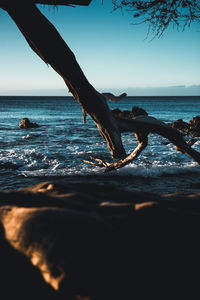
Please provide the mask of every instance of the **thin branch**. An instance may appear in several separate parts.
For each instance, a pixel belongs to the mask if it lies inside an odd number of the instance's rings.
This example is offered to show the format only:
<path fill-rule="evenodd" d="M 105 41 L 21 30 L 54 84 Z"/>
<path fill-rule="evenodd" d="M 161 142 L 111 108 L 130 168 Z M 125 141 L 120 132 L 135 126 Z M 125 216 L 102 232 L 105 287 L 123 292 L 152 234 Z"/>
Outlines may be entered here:
<path fill-rule="evenodd" d="M 170 0 L 166 1 L 160 0 L 150 0 L 148 1 L 144 0 L 126 1 L 116 0 L 112 0 L 113 6 L 114 11 L 118 9 L 122 10 L 123 9 L 133 14 L 133 18 L 139 21 L 132 23 L 135 25 L 144 23 L 149 25 L 153 34 L 158 37 L 161 37 L 170 24 L 174 25 L 178 30 L 182 27 L 183 30 L 190 26 L 191 22 L 200 22 L 200 8 L 199 1 L 193 0 Z"/>

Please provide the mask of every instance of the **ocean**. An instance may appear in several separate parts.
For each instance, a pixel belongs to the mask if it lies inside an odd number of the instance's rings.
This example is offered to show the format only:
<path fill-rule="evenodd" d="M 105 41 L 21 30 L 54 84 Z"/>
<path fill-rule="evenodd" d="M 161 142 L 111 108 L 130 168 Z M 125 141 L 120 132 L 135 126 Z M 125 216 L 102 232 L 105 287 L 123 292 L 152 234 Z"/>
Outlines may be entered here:
<path fill-rule="evenodd" d="M 105 174 L 101 168 L 86 164 L 82 161 L 92 155 L 111 162 L 111 158 L 105 142 L 99 133 L 92 119 L 88 115 L 86 124 L 83 123 L 82 110 L 79 104 L 71 97 L 52 97 L 0 96 L 0 190 L 21 188 L 44 181 L 73 182 L 92 182 L 104 186 L 121 187 L 131 190 L 143 191 L 164 194 L 178 192 L 190 193 L 200 191 L 200 166 L 186 155 L 176 151 L 173 145 L 163 138 L 157 135 L 150 134 L 148 146 L 135 161 L 121 169 Z M 187 121 L 200 114 L 200 97 L 129 97 L 117 103 L 107 102 L 111 109 L 131 110 L 133 106 L 138 106 L 146 110 L 149 115 L 168 123 L 172 122 L 180 118 Z M 137 142 L 133 133 L 123 133 L 122 138 L 127 153 L 131 153 L 136 146 Z M 19 129 L 19 123 L 22 118 L 28 118 L 32 122 L 36 123 L 41 127 L 32 129 Z M 200 152 L 200 137 L 193 147 Z"/>

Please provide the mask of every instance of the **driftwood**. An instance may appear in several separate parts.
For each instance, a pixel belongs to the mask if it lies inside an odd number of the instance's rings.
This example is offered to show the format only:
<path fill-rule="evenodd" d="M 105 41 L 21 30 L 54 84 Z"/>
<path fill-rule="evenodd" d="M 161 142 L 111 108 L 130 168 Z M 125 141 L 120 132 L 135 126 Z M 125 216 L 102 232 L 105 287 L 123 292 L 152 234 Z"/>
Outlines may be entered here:
<path fill-rule="evenodd" d="M 156 118 L 145 115 L 141 115 L 136 117 L 132 119 L 127 119 L 119 117 L 115 117 L 117 123 L 119 128 L 120 132 L 134 132 L 136 137 L 138 141 L 138 145 L 131 154 L 115 163 L 110 163 L 102 161 L 101 159 L 90 156 L 91 161 L 84 160 L 84 162 L 101 167 L 105 167 L 105 172 L 106 172 L 118 169 L 130 163 L 147 147 L 148 143 L 148 134 L 153 133 L 157 134 L 166 138 L 175 145 L 175 149 L 190 156 L 192 159 L 200 164 L 200 153 L 195 150 L 191 148 L 191 143 L 187 143 L 184 139 L 182 134 L 177 130 L 158 120 Z"/>

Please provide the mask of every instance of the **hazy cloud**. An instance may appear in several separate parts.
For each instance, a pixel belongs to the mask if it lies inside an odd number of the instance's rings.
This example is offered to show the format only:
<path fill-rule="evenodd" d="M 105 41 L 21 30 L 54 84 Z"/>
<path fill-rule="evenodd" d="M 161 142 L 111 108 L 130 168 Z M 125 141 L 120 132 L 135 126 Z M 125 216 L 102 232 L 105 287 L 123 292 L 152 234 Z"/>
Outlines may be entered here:
<path fill-rule="evenodd" d="M 186 85 L 178 85 L 178 86 L 156 87 L 147 87 L 143 88 L 139 87 L 132 88 L 130 87 L 122 89 L 123 88 L 101 89 L 103 88 L 98 89 L 97 87 L 97 90 L 101 92 L 111 92 L 115 94 L 119 94 L 123 92 L 125 92 L 130 96 L 200 96 L 200 85 L 184 86 Z M 61 88 L 63 89 L 40 89 L 14 90 L 16 89 L 11 90 L 1 89 L 0 91 L 0 95 L 13 95 L 42 96 L 71 96 L 70 92 L 69 94 L 67 88 L 65 89 Z"/>

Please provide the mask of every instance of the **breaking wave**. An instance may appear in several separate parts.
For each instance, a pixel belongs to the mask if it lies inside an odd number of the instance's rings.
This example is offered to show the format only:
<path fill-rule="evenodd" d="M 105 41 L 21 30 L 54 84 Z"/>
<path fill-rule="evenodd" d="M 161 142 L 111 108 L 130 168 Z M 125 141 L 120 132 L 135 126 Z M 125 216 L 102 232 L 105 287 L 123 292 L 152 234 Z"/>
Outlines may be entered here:
<path fill-rule="evenodd" d="M 0 154 L 0 169 L 8 169 L 15 170 L 20 175 L 27 177 L 37 177 L 58 176 L 60 177 L 77 175 L 84 176 L 99 175 L 104 176 L 115 175 L 119 177 L 126 177 L 157 178 L 163 176 L 183 174 L 200 174 L 200 169 L 198 164 L 192 161 L 181 162 L 173 161 L 174 162 L 156 160 L 150 161 L 146 161 L 141 158 L 137 161 L 128 165 L 121 169 L 108 173 L 104 173 L 104 169 L 94 166 L 87 165 L 83 161 L 87 153 L 83 151 L 77 151 L 77 149 L 73 147 L 74 157 L 71 157 L 72 161 L 61 154 L 58 153 L 54 155 L 47 153 L 45 154 L 35 149 L 26 149 L 22 151 L 18 150 L 13 150 L 7 151 L 5 155 Z"/>

